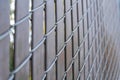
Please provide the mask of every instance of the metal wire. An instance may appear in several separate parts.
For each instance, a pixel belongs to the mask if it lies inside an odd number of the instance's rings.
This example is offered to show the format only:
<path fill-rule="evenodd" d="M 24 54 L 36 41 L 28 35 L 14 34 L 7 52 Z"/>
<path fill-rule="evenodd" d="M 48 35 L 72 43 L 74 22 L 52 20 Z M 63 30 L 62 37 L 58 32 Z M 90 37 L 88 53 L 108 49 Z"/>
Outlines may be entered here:
<path fill-rule="evenodd" d="M 97 80 L 98 73 L 102 65 L 101 65 L 103 60 L 103 57 L 105 53 L 105 51 L 104 54 L 102 56 L 101 60 L 100 60 L 100 62 L 98 66 L 99 66 L 95 76 L 95 80 Z M 105 69 L 105 67 L 107 63 L 108 57 L 110 56 L 110 52 L 112 47 L 112 45 L 110 45 L 110 49 L 108 53 L 108 55 L 104 65 L 104 68 L 101 74 L 104 72 Z M 109 71 L 111 65 L 112 65 L 113 55 L 110 62 L 110 65 L 108 69 L 108 71 Z M 109 41 L 107 41 L 107 45 L 106 46 L 108 46 L 108 43 Z M 105 80 L 108 80 L 106 79 L 108 77 L 106 76 Z M 109 38 L 108 40 L 110 40 Z M 107 72 L 107 73 L 109 73 Z M 102 77 L 101 78 L 102 79 Z M 114 55 L 114 54 L 113 54 Z"/>
<path fill-rule="evenodd" d="M 111 70 L 112 72 L 110 74 L 110 80 L 113 74 L 114 74 L 113 71 L 116 65 L 116 59 L 113 59 L 114 61 L 112 65 L 113 65 L 113 66 Z M 116 55 L 115 56 L 116 58 Z"/>
<path fill-rule="evenodd" d="M 108 61 L 108 56 L 105 62 L 103 70 L 101 74 L 102 76 L 101 75 L 101 80 L 102 80 L 104 71 L 106 70 L 106 66 L 108 65 L 106 65 Z M 111 47 L 108 53 L 109 54 L 111 49 Z M 112 45 L 111 44 L 111 46 L 112 46 Z"/>
<path fill-rule="evenodd" d="M 85 65 L 87 61 L 87 59 L 90 54 L 88 53 L 87 57 L 85 58 L 85 60 L 81 69 L 78 74 L 77 80 L 79 80 L 80 76 L 81 76 L 81 73 L 84 68 Z M 102 9 L 102 4 L 96 16 L 99 14 L 99 12 Z M 96 50 L 99 51 L 100 48 L 100 45 L 99 45 L 99 48 Z M 96 60 L 97 56 L 94 58 L 94 62 Z M 100 25 L 102 25 L 103 20 L 100 24 Z M 95 38 L 97 35 L 95 35 Z M 94 64 L 92 64 L 92 67 Z M 90 48 L 92 48 L 90 47 Z M 103 4 L 103 3 L 102 3 Z M 104 16 L 103 17 L 104 17 Z M 100 27 L 99 27 L 100 28 Z M 99 29 L 98 29 L 99 30 Z M 97 34 L 97 33 L 96 33 Z M 105 36 L 105 35 L 104 36 Z M 88 51 L 89 52 L 89 51 Z M 98 53 L 98 52 L 97 52 Z"/>
<path fill-rule="evenodd" d="M 97 58 L 97 54 L 98 54 L 101 46 L 103 44 L 100 44 L 99 46 L 99 50 L 98 48 L 97 53 L 95 56 L 92 66 L 88 75 L 87 80 L 89 80 L 89 78 L 94 67 L 95 62 Z M 107 49 L 109 40 L 108 38 L 107 43 L 105 47 L 103 52 L 104 54 L 102 54 L 101 63 L 103 59 L 104 58 L 105 50 Z M 101 43 L 104 41 L 105 35 L 104 35 L 102 40 Z M 110 55 L 107 56 L 107 58 L 108 60 L 108 58 Z M 107 65 L 107 60 L 106 61 L 105 65 L 106 63 Z M 108 54 L 111 52 L 109 50 L 109 53 Z M 110 49 L 112 48 L 111 46 Z"/>
<path fill-rule="evenodd" d="M 55 26 L 51 29 L 50 30 L 42 39 L 38 45 L 32 50 L 30 51 L 33 52 L 42 44 L 43 44 L 44 40 L 45 42 L 46 36 L 48 36 L 53 30 L 54 32 L 55 27 L 56 29 L 56 23 Z M 75 27 L 75 28 L 69 37 L 66 41 L 64 46 L 63 47 L 59 52 L 59 56 L 61 51 L 62 53 L 62 49 L 63 51 L 66 45 L 71 39 L 74 33 L 77 29 L 79 25 Z M 11 74 L 15 74 L 17 72 L 27 63 L 32 55 L 30 55 L 30 57 L 28 57 L 16 70 Z M 53 61 L 50 67 L 45 71 L 46 73 L 50 70 L 57 60 L 58 54 L 55 59 Z M 60 19 L 59 19 L 57 23 L 61 21 L 59 20 L 61 20 L 66 16 L 64 16 Z M 66 12 L 66 15 L 68 11 L 69 12 L 71 9 L 72 11 L 72 7 Z M 23 21 L 22 19 L 21 23 Z M 70 62 L 73 63 L 73 61 Z M 68 69 L 67 72 L 69 69 L 68 67 Z M 75 1 L 75 3 L 76 3 L 76 2 Z M 83 17 L 84 19 L 84 16 Z M 26 17 L 26 19 L 27 19 L 27 18 Z M 24 18 L 24 20 L 25 20 L 25 19 Z M 82 20 L 82 19 L 81 18 L 81 20 Z M 71 66 L 71 65 L 70 64 L 70 66 Z"/>
<path fill-rule="evenodd" d="M 48 36 L 55 30 L 57 26 L 56 25 L 66 17 L 67 13 L 69 13 L 76 4 L 77 2 L 78 4 L 78 0 L 74 2 L 70 8 L 70 9 L 67 10 L 63 16 L 64 17 L 62 17 L 59 19 L 58 20 L 55 24 L 43 37 L 40 41 L 35 47 L 36 48 L 33 48 L 30 52 L 28 56 L 16 69 L 12 71 L 10 75 L 9 80 L 11 80 L 14 78 L 13 74 L 14 76 L 16 72 L 17 73 L 23 66 L 24 68 L 24 66 L 28 61 L 29 63 L 29 61 L 32 56 L 34 51 L 35 51 L 43 44 L 47 37 Z M 58 57 L 61 53 L 63 49 L 64 51 L 64 49 L 69 41 L 70 41 L 73 36 L 75 31 L 76 31 L 79 26 L 79 23 L 74 29 L 71 34 L 65 42 L 63 46 L 60 50 L 59 52 L 58 50 L 58 55 L 56 55 L 55 59 L 54 59 L 49 67 L 45 72 L 43 77 L 45 77 L 46 73 L 51 69 L 57 60 Z M 43 2 L 40 6 L 30 11 L 28 15 L 23 18 L 19 21 L 14 24 L 15 25 L 12 25 L 10 29 L 13 28 L 23 22 L 31 17 L 32 13 L 42 7 L 43 7 L 43 5 L 47 2 Z M 91 7 L 89 7 L 85 14 L 82 16 L 79 22 L 81 22 L 84 18 L 87 13 Z M 92 6 L 95 1 L 90 5 Z M 3 36 L 0 40 L 4 38 Z M 8 35 L 8 32 L 7 33 Z"/>
<path fill-rule="evenodd" d="M 95 80 L 97 80 L 98 73 L 100 69 L 100 67 L 103 65 L 101 65 L 104 57 L 105 51 L 104 49 L 104 54 L 103 54 L 99 64 L 98 66 L 99 66 L 95 76 Z M 112 60 L 114 58 L 111 58 L 111 62 Z M 108 45 L 106 45 L 106 49 L 107 47 Z M 108 44 L 109 40 L 107 43 Z"/>
<path fill-rule="evenodd" d="M 64 73 L 63 80 L 64 80 L 65 77 L 67 73 L 70 69 L 71 68 L 73 63 L 74 63 L 75 58 L 80 50 L 81 46 L 80 44 L 79 48 L 74 52 L 76 52 L 69 65 L 67 69 Z M 71 33 L 71 34 L 66 41 L 63 46 L 64 48 L 63 48 L 59 51 L 62 52 L 61 50 L 64 50 L 65 47 L 69 41 L 70 41 L 73 36 L 75 31 L 76 31 L 79 26 L 79 22 L 77 26 L 76 24 L 76 26 Z M 87 31 L 83 40 L 82 43 L 84 43 L 85 39 L 86 37 L 87 39 L 87 35 L 92 27 L 92 25 L 91 27 L 92 23 L 95 21 L 93 20 L 90 26 L 91 26 L 89 29 L 88 32 Z M 49 67 L 46 73 L 46 71 L 45 70 L 44 76 L 47 74 L 48 70 L 51 70 L 49 68 L 53 68 L 51 67 Z M 53 63 L 50 65 L 54 66 L 52 65 L 56 63 L 55 62 L 58 60 L 55 58 L 57 60 L 53 60 Z M 96 18 L 99 13 L 100 12 L 98 12 L 94 19 L 96 19 Z M 43 80 L 46 78 L 44 77 L 42 79 Z M 56 57 L 58 57 L 57 55 Z M 80 19 L 80 21 L 81 21 L 81 20 Z M 96 36 L 95 35 L 95 37 L 96 37 Z M 60 55 L 60 54 L 59 53 L 59 55 Z M 87 57 L 88 57 L 88 56 L 87 55 Z M 87 58 L 86 59 L 87 61 Z"/>
<path fill-rule="evenodd" d="M 90 55 L 90 53 L 88 53 L 87 57 L 85 58 L 85 60 L 80 71 L 79 72 L 78 74 L 77 80 L 79 80 L 80 77 L 81 75 L 81 73 L 85 67 L 88 57 Z M 98 48 L 92 66 L 93 66 L 97 57 L 97 55 L 100 49 L 100 44 Z M 97 37 L 97 33 L 99 33 L 100 30 L 100 28 L 99 28 L 99 31 L 96 33 L 94 40 L 95 40 L 96 37 Z M 101 42 L 103 42 L 104 39 L 104 36 Z M 92 41 L 92 43 L 95 41 Z M 92 47 L 89 48 L 92 49 Z M 105 35 L 104 35 L 105 36 Z M 93 45 L 93 44 L 92 44 Z M 88 51 L 89 52 L 89 51 Z M 91 69 L 92 69 L 92 68 Z"/>
<path fill-rule="evenodd" d="M 42 4 L 39 4 L 41 5 L 37 7 L 30 11 L 29 12 L 28 14 L 21 19 L 16 22 L 15 24 L 11 25 L 11 26 L 8 30 L 1 34 L 0 35 L 0 40 L 4 39 L 6 37 L 11 33 L 11 29 L 15 28 L 16 27 L 20 24 L 24 22 L 26 20 L 30 19 L 31 15 L 37 10 L 43 7 L 46 3 L 47 2 L 51 0 L 44 0 Z M 57 24 L 63 19 L 64 19 L 66 14 L 70 12 L 68 11 L 71 11 L 74 5 L 75 7 L 76 3 L 80 0 L 76 0 L 73 4 L 70 9 L 66 11 L 66 13 L 62 16 L 64 17 L 62 17 L 56 22 L 54 26 L 50 29 L 46 35 L 50 34 L 52 30 L 56 30 L 54 28 L 56 27 L 53 27 L 57 25 L 56 24 Z"/>
<path fill-rule="evenodd" d="M 117 58 L 116 59 L 116 64 L 113 66 L 116 68 L 112 71 L 114 71 L 112 79 L 115 80 L 117 73 L 119 69 L 119 65 L 118 67 L 119 64 L 117 62 Z M 116 56 L 117 57 L 117 54 Z"/>
<path fill-rule="evenodd" d="M 107 62 L 108 62 L 108 58 L 109 54 L 107 57 L 107 58 L 103 67 L 104 67 L 101 74 L 102 75 L 101 80 L 102 80 L 103 74 L 105 70 Z M 101 60 L 100 63 L 98 66 L 99 66 L 97 72 L 95 76 L 95 80 L 97 79 L 98 73 L 101 67 L 102 62 L 102 58 Z M 111 58 L 111 60 L 110 65 L 108 69 L 108 72 L 110 70 L 110 67 L 111 66 L 113 58 Z M 108 73 L 107 71 L 107 76 L 106 75 L 105 80 L 107 80 L 107 78 L 109 72 Z M 109 53 L 108 54 L 111 52 L 109 50 Z M 114 16 L 113 15 L 113 17 L 114 17 Z M 114 20 L 113 19 L 113 21 L 114 21 Z M 111 46 L 112 46 L 112 45 L 111 44 Z"/>
<path fill-rule="evenodd" d="M 117 76 L 117 80 L 119 80 L 120 76 L 119 78 L 120 74 L 120 69 L 118 69 L 117 74 L 116 78 Z M 120 68 L 120 66 L 118 64 L 118 68 Z M 119 64 L 119 62 L 117 63 Z"/>
<path fill-rule="evenodd" d="M 105 62 L 104 67 L 101 74 L 101 76 L 102 74 L 101 79 L 103 78 L 103 75 L 102 72 L 103 74 L 106 69 L 106 66 L 108 61 L 109 55 L 110 57 L 110 52 L 112 48 L 112 46 L 110 46 L 110 50 L 109 51 Z M 107 44 L 107 46 L 108 46 L 108 45 Z M 104 53 L 105 55 L 105 52 Z M 104 56 L 104 55 L 103 54 L 103 56 Z M 102 59 L 103 59 L 103 58 L 102 57 Z"/>
<path fill-rule="evenodd" d="M 0 40 L 4 39 L 7 35 L 8 36 L 11 31 L 9 30 L 0 35 Z"/>
<path fill-rule="evenodd" d="M 110 73 L 109 75 L 110 75 L 110 79 L 112 79 L 113 78 L 114 79 L 114 77 L 111 77 L 116 74 L 113 74 L 113 71 L 116 71 L 117 70 L 119 72 L 119 69 L 118 68 L 119 68 L 119 64 L 117 64 L 117 60 L 120 61 L 118 60 L 119 58 L 118 59 L 117 58 L 115 58 L 111 60 L 111 62 L 109 68 L 108 68 L 108 71 L 106 71 Z M 117 57 L 118 55 L 116 53 L 118 53 L 116 51 L 114 52 L 114 56 Z M 107 74 L 105 77 L 106 80 L 108 78 L 108 73 Z M 117 42 L 117 38 L 114 41 L 116 41 Z M 114 62 L 112 62 L 113 60 L 115 60 Z M 112 64 L 114 67 L 112 67 Z M 112 67 L 112 70 L 111 70 L 111 67 Z M 110 71 L 112 71 L 111 74 Z M 113 63 L 113 64 L 112 63 Z"/>
<path fill-rule="evenodd" d="M 31 15 L 37 10 L 43 7 L 46 3 L 47 2 L 51 0 L 44 0 L 42 4 L 41 4 L 37 7 L 30 11 L 29 12 L 28 14 L 21 19 L 16 22 L 15 24 L 11 25 L 11 27 L 6 31 L 4 33 L 0 34 L 0 40 L 4 39 L 6 37 L 11 33 L 11 29 L 12 29 L 23 22 L 28 19 L 30 19 Z"/>
<path fill-rule="evenodd" d="M 110 39 L 108 39 L 106 44 L 104 45 L 106 45 L 103 52 L 102 57 L 100 61 L 99 67 L 100 66 L 104 57 L 105 51 L 107 49 L 109 42 Z M 110 45 L 110 49 L 107 56 L 105 63 L 106 66 L 109 56 L 110 56 L 110 52 L 112 48 L 112 45 Z M 90 73 L 92 72 L 94 65 L 92 63 L 92 66 L 90 70 L 90 72 L 87 78 L 87 80 L 89 80 L 89 78 L 91 74 Z M 102 41 L 104 40 L 105 36 L 104 34 L 104 37 Z M 97 58 L 97 56 L 94 61 L 95 63 L 95 61 Z M 104 72 L 105 67 L 103 70 Z M 101 43 L 102 43 L 102 42 L 101 41 Z M 101 47 L 101 44 L 100 45 Z M 98 53 L 98 52 L 97 51 L 97 53 Z"/>
<path fill-rule="evenodd" d="M 32 56 L 32 53 L 30 53 L 26 59 L 14 70 L 10 73 L 10 78 L 9 76 L 8 80 L 13 80 L 15 73 L 16 73 L 23 67 L 28 63 L 26 62 L 30 62 L 29 61 Z"/>
<path fill-rule="evenodd" d="M 29 61 L 33 54 L 32 53 L 38 49 L 44 42 L 45 41 L 47 36 L 51 34 L 56 28 L 56 25 L 65 18 L 68 12 L 72 10 L 72 7 L 79 1 L 77 0 L 78 1 L 74 2 L 70 9 L 67 10 L 63 17 L 60 18 L 55 24 L 48 32 L 49 33 L 46 33 L 40 41 L 36 46 L 36 47 L 31 50 L 28 56 L 21 64 L 21 65 L 18 66 L 15 70 L 11 72 L 9 79 L 11 80 L 15 77 L 12 75 L 16 73 Z M 10 34 L 12 28 L 13 28 L 23 22 L 31 17 L 32 13 L 42 7 L 46 2 L 45 0 L 40 6 L 30 11 L 28 15 L 23 18 L 11 26 L 11 28 L 5 33 L 0 36 L 0 40 L 1 40 L 6 37 L 6 36 Z M 69 41 L 72 37 L 74 32 L 76 31 L 77 27 L 73 30 L 73 32 L 69 37 L 67 41 L 66 40 L 65 45 L 62 46 L 65 47 L 65 46 Z M 49 66 L 48 70 L 44 71 L 47 73 L 52 67 L 54 62 L 55 63 L 56 62 L 58 55 L 57 55 L 50 67 Z M 59 52 L 59 56 L 61 51 L 61 49 Z M 63 47 L 62 50 L 64 49 Z M 87 11 L 86 12 L 87 14 Z"/>
<path fill-rule="evenodd" d="M 75 59 L 75 58 L 80 50 L 80 49 L 82 46 L 81 44 L 80 46 L 76 51 L 76 52 L 72 60 L 71 59 L 71 63 L 70 63 L 68 68 L 67 69 L 64 74 L 63 79 L 64 80 L 65 77 L 68 71 L 69 69 L 70 71 L 70 68 L 73 63 Z M 83 69 L 87 61 L 88 57 L 90 54 L 89 52 L 92 48 L 93 43 L 92 45 L 91 43 L 91 46 L 88 52 L 88 54 L 85 59 L 84 63 L 80 71 L 80 73 Z M 92 26 L 91 26 L 85 36 L 83 42 L 82 40 L 82 45 L 84 43 L 85 39 L 86 37 L 87 39 L 87 35 L 89 32 L 91 27 L 92 29 Z M 100 26 L 98 30 L 98 31 L 95 36 L 94 37 L 93 41 L 92 39 L 92 44 L 97 36 L 97 33 L 99 33 L 100 29 Z M 97 13 L 96 17 L 98 15 Z M 94 19 L 95 19 L 95 18 L 94 17 Z M 93 19 L 93 21 L 94 21 L 94 20 Z M 91 24 L 92 24 L 92 23 L 91 22 Z M 98 48 L 98 50 L 99 50 L 99 49 Z"/>
<path fill-rule="evenodd" d="M 36 46 L 30 51 L 29 50 L 29 55 L 25 58 L 17 68 L 10 73 L 8 80 L 13 80 L 16 73 L 20 70 L 27 64 L 34 53 L 32 52 L 35 52 L 45 41 L 49 35 L 51 35 L 52 32 L 56 30 L 55 29 L 59 26 L 56 25 L 58 24 L 65 19 L 66 15 L 71 11 L 72 11 L 74 6 L 78 3 L 79 0 L 76 0 L 72 5 L 64 14 L 60 19 L 59 18 L 55 24 L 54 22 L 54 24 L 50 30 L 45 34 L 44 35 Z M 78 29 L 85 16 L 86 16 L 90 8 L 95 4 L 95 0 L 94 0 L 80 19 L 77 24 L 73 29 L 73 30 L 61 47 L 56 54 L 57 54 L 53 60 L 52 61 L 50 65 L 44 72 L 42 78 L 42 80 L 44 80 L 46 78 L 47 74 L 53 67 L 58 59 L 58 58 L 62 53 L 70 40 L 71 40 L 74 35 L 74 34 Z M 82 46 L 86 39 L 90 31 L 93 27 L 92 25 L 97 18 L 97 17 L 100 13 L 101 10 L 103 6 L 103 0 L 97 12 L 93 18 L 91 24 L 90 23 L 89 28 L 80 44 L 76 50 L 74 55 L 71 60 L 66 70 L 63 75 L 62 80 L 64 80 L 66 76 L 68 71 L 70 70 L 72 66 L 75 61 L 76 58 L 80 51 Z M 29 19 L 34 12 L 39 9 L 45 6 L 47 4 L 45 3 L 51 0 L 44 0 L 43 3 L 42 3 L 37 7 L 30 11 L 29 12 L 26 16 L 21 19 L 14 24 L 12 25 L 11 26 L 8 30 L 1 34 L 0 35 L 0 40 L 2 40 L 12 32 L 11 30 L 16 27 L 20 24 Z M 88 51 L 81 69 L 78 74 L 77 79 L 78 80 L 79 80 L 79 79 L 81 75 L 81 73 L 85 67 L 86 64 L 89 56 L 90 55 L 92 54 L 88 52 L 92 49 L 94 40 L 96 39 L 98 32 L 99 34 L 100 28 L 100 27 L 98 28 L 96 32 L 97 32 L 93 38 L 91 43 L 90 48 Z M 88 80 L 91 75 L 91 73 L 94 67 L 94 65 L 98 55 L 97 54 L 99 53 L 100 47 L 102 44 L 100 44 L 97 50 L 97 52 L 93 61 L 93 63 L 88 74 L 87 79 Z M 105 46 L 102 56 L 97 72 L 95 76 L 95 80 L 97 78 L 99 70 L 100 70 L 102 62 L 105 52 L 106 49 L 108 45 L 109 40 L 108 38 L 107 44 Z M 110 55 L 108 53 L 107 58 L 105 62 L 104 67 L 104 68 L 102 72 L 103 74 L 104 72 L 106 67 L 107 61 Z M 105 33 L 101 41 L 101 43 L 104 41 Z M 100 23 L 100 25 L 102 25 L 104 21 L 103 19 Z M 112 58 L 110 64 L 111 67 L 112 62 Z M 111 69 L 109 66 L 108 71 L 109 73 L 109 69 Z M 108 73 L 106 77 L 105 80 L 108 76 Z M 111 47 L 110 50 L 113 47 L 109 46 Z M 104 75 L 102 75 L 101 80 L 103 76 Z M 104 18 L 104 16 L 101 17 Z M 109 52 L 110 54 L 110 51 Z M 113 59 L 113 56 L 112 57 Z"/>

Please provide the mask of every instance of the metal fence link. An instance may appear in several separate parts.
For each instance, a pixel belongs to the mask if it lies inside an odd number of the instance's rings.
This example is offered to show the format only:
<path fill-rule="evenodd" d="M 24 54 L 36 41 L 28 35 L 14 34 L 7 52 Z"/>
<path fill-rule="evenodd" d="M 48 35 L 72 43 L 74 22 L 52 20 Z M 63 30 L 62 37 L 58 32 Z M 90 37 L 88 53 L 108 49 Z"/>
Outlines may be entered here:
<path fill-rule="evenodd" d="M 113 1 L 111 0 L 110 1 L 106 0 L 93 0 L 91 3 L 91 0 L 87 0 L 87 2 L 86 4 L 90 3 L 90 4 L 82 16 L 78 22 L 77 20 L 77 24 L 76 26 L 72 26 L 74 27 L 73 29 L 66 40 L 64 42 L 61 47 L 57 52 L 55 56 L 52 61 L 48 67 L 44 72 L 42 75 L 41 80 L 45 80 L 47 76 L 47 73 L 51 70 L 58 60 L 58 57 L 63 54 L 62 53 L 68 45 L 68 44 L 72 39 L 73 38 L 75 33 L 80 27 L 80 23 L 84 20 L 87 15 L 88 17 L 88 12 L 94 8 L 92 7 L 96 5 L 96 13 L 94 10 L 94 15 L 89 15 L 92 16 L 91 23 L 89 23 L 88 27 L 87 32 L 84 33 L 84 35 L 83 39 L 80 43 L 80 44 L 74 53 L 74 54 L 71 59 L 69 64 L 64 72 L 64 73 L 62 76 L 62 80 L 67 80 L 65 79 L 67 75 L 67 74 L 72 67 L 72 66 L 75 62 L 76 57 L 80 54 L 81 49 L 85 42 L 92 28 L 95 28 L 95 34 L 92 35 L 92 40 L 89 47 L 90 47 L 86 54 L 84 61 L 81 68 L 78 72 L 76 80 L 79 80 L 81 76 L 82 71 L 85 69 L 85 65 L 87 64 L 87 61 L 90 55 L 92 55 L 93 54 L 89 52 L 92 50 L 92 49 L 94 45 L 93 43 L 97 40 L 96 39 L 98 36 L 102 28 L 101 26 L 106 26 L 106 29 L 110 27 L 112 23 L 116 23 L 117 16 L 114 16 L 114 12 L 112 12 L 110 16 L 104 13 L 104 8 L 108 14 L 110 12 L 109 6 L 111 6 L 111 5 L 114 0 Z M 107 33 L 104 31 L 99 35 L 102 35 L 102 37 L 100 37 L 98 46 L 97 50 L 93 59 L 93 61 L 89 71 L 88 72 L 87 79 L 85 80 L 89 80 L 92 74 L 92 72 L 95 66 L 95 63 L 97 59 L 99 52 L 102 48 L 101 49 L 102 44 L 104 45 L 104 49 L 103 50 L 100 54 L 101 54 L 99 64 L 96 71 L 94 79 L 97 80 L 99 73 L 101 69 L 102 66 L 103 68 L 101 72 L 100 80 L 102 80 L 104 76 L 104 72 L 106 72 L 105 79 L 103 80 L 108 80 L 108 77 L 112 78 L 113 75 L 113 79 L 118 76 L 119 78 L 119 71 L 120 71 L 118 62 L 116 61 L 119 59 L 114 60 L 114 56 L 118 57 L 117 56 L 118 52 L 116 52 L 117 53 L 111 55 L 110 52 L 114 53 L 115 51 L 111 51 L 113 47 L 114 46 L 111 44 L 120 43 L 119 41 L 118 43 L 118 38 L 112 39 L 114 43 L 111 43 L 109 47 L 109 48 L 104 65 L 102 63 L 104 58 L 105 52 L 110 42 L 111 38 L 106 36 Z M 15 74 L 21 70 L 30 60 L 36 50 L 43 44 L 44 44 L 47 39 L 47 37 L 51 35 L 58 27 L 57 25 L 65 19 L 69 12 L 71 12 L 76 5 L 77 4 L 78 4 L 80 0 L 75 0 L 70 7 L 54 24 L 43 36 L 36 45 L 36 46 L 29 51 L 29 55 L 25 56 L 24 60 L 23 60 L 20 65 L 11 72 L 8 78 L 8 80 L 13 80 L 15 76 Z M 0 34 L 0 41 L 4 39 L 4 38 L 8 36 L 12 33 L 12 29 L 14 29 L 14 28 L 29 19 L 31 23 L 31 17 L 35 11 L 39 10 L 40 8 L 44 8 L 47 2 L 52 1 L 50 0 L 44 0 L 39 6 L 35 8 L 30 11 L 29 12 L 29 13 L 14 24 L 10 26 L 10 28 L 6 31 L 4 33 Z M 114 28 L 110 28 L 112 32 L 111 31 L 111 35 L 113 33 L 114 35 L 118 33 L 116 32 L 118 27 L 115 27 L 115 29 L 113 24 L 113 27 Z M 97 21 L 99 22 L 97 27 L 92 26 L 95 21 Z M 113 74 L 109 72 L 111 72 L 110 70 L 111 68 L 113 72 L 115 69 L 115 73 Z M 108 60 L 110 56 L 112 57 L 111 58 L 109 62 L 109 66 L 106 64 L 108 64 Z M 112 68 L 112 66 L 113 64 L 118 66 L 114 66 L 115 68 L 116 69 Z M 109 2 L 106 4 L 108 4 L 106 8 L 105 2 Z M 109 16 L 110 18 L 110 20 L 106 21 Z M 112 10 L 110 11 L 115 11 L 116 10 Z M 90 21 L 88 20 L 87 20 L 88 22 Z M 118 24 L 114 25 L 117 26 L 117 25 Z M 107 67 L 107 72 L 106 70 Z M 118 71 L 116 70 L 119 69 Z M 81 0 L 83 1 L 85 0 Z M 112 20 L 113 18 L 113 21 Z"/>

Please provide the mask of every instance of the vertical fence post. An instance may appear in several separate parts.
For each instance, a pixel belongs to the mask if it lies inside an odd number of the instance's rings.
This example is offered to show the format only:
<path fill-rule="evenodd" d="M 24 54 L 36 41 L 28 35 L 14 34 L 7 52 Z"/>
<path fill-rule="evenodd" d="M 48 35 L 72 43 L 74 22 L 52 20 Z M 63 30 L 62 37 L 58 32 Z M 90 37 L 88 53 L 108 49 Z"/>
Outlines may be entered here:
<path fill-rule="evenodd" d="M 48 69 L 53 61 L 55 57 L 55 31 L 52 31 L 50 35 L 47 36 L 46 45 L 46 62 L 47 68 L 45 69 Z M 47 1 L 46 4 L 46 16 L 45 14 L 46 18 L 46 33 L 47 33 L 54 27 L 55 23 L 55 5 L 54 0 L 49 0 L 51 1 Z M 54 65 L 50 71 L 48 72 L 47 76 L 47 80 L 56 80 L 56 66 L 54 63 Z"/>
<path fill-rule="evenodd" d="M 69 66 L 70 62 L 72 58 L 72 40 L 70 39 L 68 43 L 67 43 L 65 57 L 65 67 L 66 65 L 65 69 L 66 71 Z M 67 40 L 68 39 L 70 35 L 72 30 L 71 27 L 71 10 L 66 14 L 65 23 L 65 36 L 66 36 L 65 40 Z M 64 4 L 65 8 L 65 12 L 66 12 L 71 8 L 70 4 L 70 0 L 65 0 L 64 2 L 65 6 Z M 67 80 L 72 80 L 73 76 L 72 78 L 73 75 L 72 66 L 69 71 L 67 73 L 67 78 L 66 76 Z"/>
<path fill-rule="evenodd" d="M 9 36 L 5 37 L 4 39 L 0 40 L 0 80 L 7 80 L 7 79 L 9 75 L 9 39 L 10 41 Z M 10 9 L 9 4 L 9 0 L 0 0 L 0 34 L 1 34 L 8 30 L 9 28 L 9 24 L 10 26 L 9 21 L 10 23 L 9 18 Z"/>
<path fill-rule="evenodd" d="M 78 3 L 74 4 L 76 2 L 76 0 L 72 0 L 72 6 L 73 6 L 72 15 L 71 16 L 74 17 L 72 18 L 72 23 L 74 24 L 72 25 L 73 27 L 72 28 L 75 29 L 76 27 L 78 27 L 77 30 L 76 29 L 73 36 L 73 57 L 76 54 L 77 49 L 79 48 L 80 45 L 79 45 L 79 35 L 78 34 L 79 34 L 79 27 L 78 26 L 79 26 L 80 21 L 79 21 L 79 17 L 82 15 L 78 14 L 78 9 L 79 7 L 78 7 Z M 74 68 L 74 80 L 76 80 L 79 69 L 79 61 L 78 60 L 80 60 L 78 59 L 79 57 L 78 57 L 79 56 L 79 52 L 76 58 L 75 58 L 75 61 L 74 61 L 74 67 L 73 67 Z M 80 3 L 80 2 L 79 3 Z M 73 5 L 74 4 L 74 5 Z M 81 7 L 80 7 L 81 8 Z"/>
<path fill-rule="evenodd" d="M 24 59 L 28 56 L 29 52 L 29 23 L 28 19 L 24 21 L 18 25 L 16 25 L 15 30 L 15 39 L 14 37 L 15 41 L 15 49 L 14 47 L 15 51 L 15 68 L 22 63 Z M 29 1 L 27 0 L 16 0 L 15 7 L 15 22 L 19 21 L 20 20 L 26 16 L 28 15 L 29 5 Z M 20 71 L 16 73 L 15 79 L 18 80 L 28 80 L 29 76 L 29 61 Z"/>
<path fill-rule="evenodd" d="M 32 27 L 31 25 L 32 29 L 32 49 L 36 47 L 39 43 L 42 38 L 43 38 L 43 34 L 45 33 L 44 28 L 45 30 L 45 25 L 42 23 L 45 23 L 44 17 L 44 13 L 43 15 L 44 11 L 43 10 L 44 6 L 34 11 L 32 18 Z M 41 79 L 41 78 L 43 74 L 45 65 L 44 64 L 44 55 L 45 57 L 44 50 L 44 44 L 42 44 L 37 50 L 33 52 L 32 63 L 32 74 L 33 80 L 37 80 Z M 33 7 L 31 8 L 33 9 L 37 8 L 39 5 L 43 3 L 43 0 L 33 0 L 32 3 Z"/>
<path fill-rule="evenodd" d="M 56 47 L 57 50 L 55 51 L 58 53 L 60 51 L 63 46 L 64 42 L 65 38 L 64 40 L 65 36 L 64 38 L 65 34 L 64 29 L 64 19 L 63 19 L 57 24 L 56 33 L 56 44 L 57 42 Z M 59 55 L 57 63 L 57 80 L 62 79 L 65 69 L 65 55 L 64 57 L 65 53 L 64 49 L 61 53 L 61 55 Z M 56 7 L 55 5 L 56 11 L 56 19 L 57 17 L 56 22 L 58 21 L 63 17 L 64 13 L 64 8 L 63 1 L 61 0 L 56 0 Z"/>

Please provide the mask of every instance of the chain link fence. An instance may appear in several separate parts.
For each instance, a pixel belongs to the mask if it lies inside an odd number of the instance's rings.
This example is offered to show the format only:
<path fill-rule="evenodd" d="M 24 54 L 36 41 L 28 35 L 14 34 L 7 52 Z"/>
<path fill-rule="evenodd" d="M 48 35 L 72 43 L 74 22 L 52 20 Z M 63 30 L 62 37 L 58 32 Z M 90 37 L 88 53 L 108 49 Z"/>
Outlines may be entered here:
<path fill-rule="evenodd" d="M 0 0 L 0 11 L 1 9 L 0 16 L 0 54 L 1 52 L 0 61 L 0 80 L 119 80 L 120 72 L 120 66 L 119 59 L 120 55 L 119 51 L 120 45 L 120 30 L 119 23 L 120 25 L 119 18 L 119 6 L 116 0 L 112 0 L 11 0 L 11 3 L 7 0 Z"/>

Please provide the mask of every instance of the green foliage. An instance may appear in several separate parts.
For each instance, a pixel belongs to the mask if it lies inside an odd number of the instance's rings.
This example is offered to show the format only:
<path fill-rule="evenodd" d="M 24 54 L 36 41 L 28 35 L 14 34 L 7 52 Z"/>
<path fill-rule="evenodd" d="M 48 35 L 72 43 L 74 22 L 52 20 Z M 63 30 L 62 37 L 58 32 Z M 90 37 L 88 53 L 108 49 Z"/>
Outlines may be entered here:
<path fill-rule="evenodd" d="M 10 61 L 9 59 L 10 63 L 9 61 L 10 68 L 9 66 L 11 72 L 14 68 L 14 52 L 13 45 L 14 44 L 10 43 Z"/>

